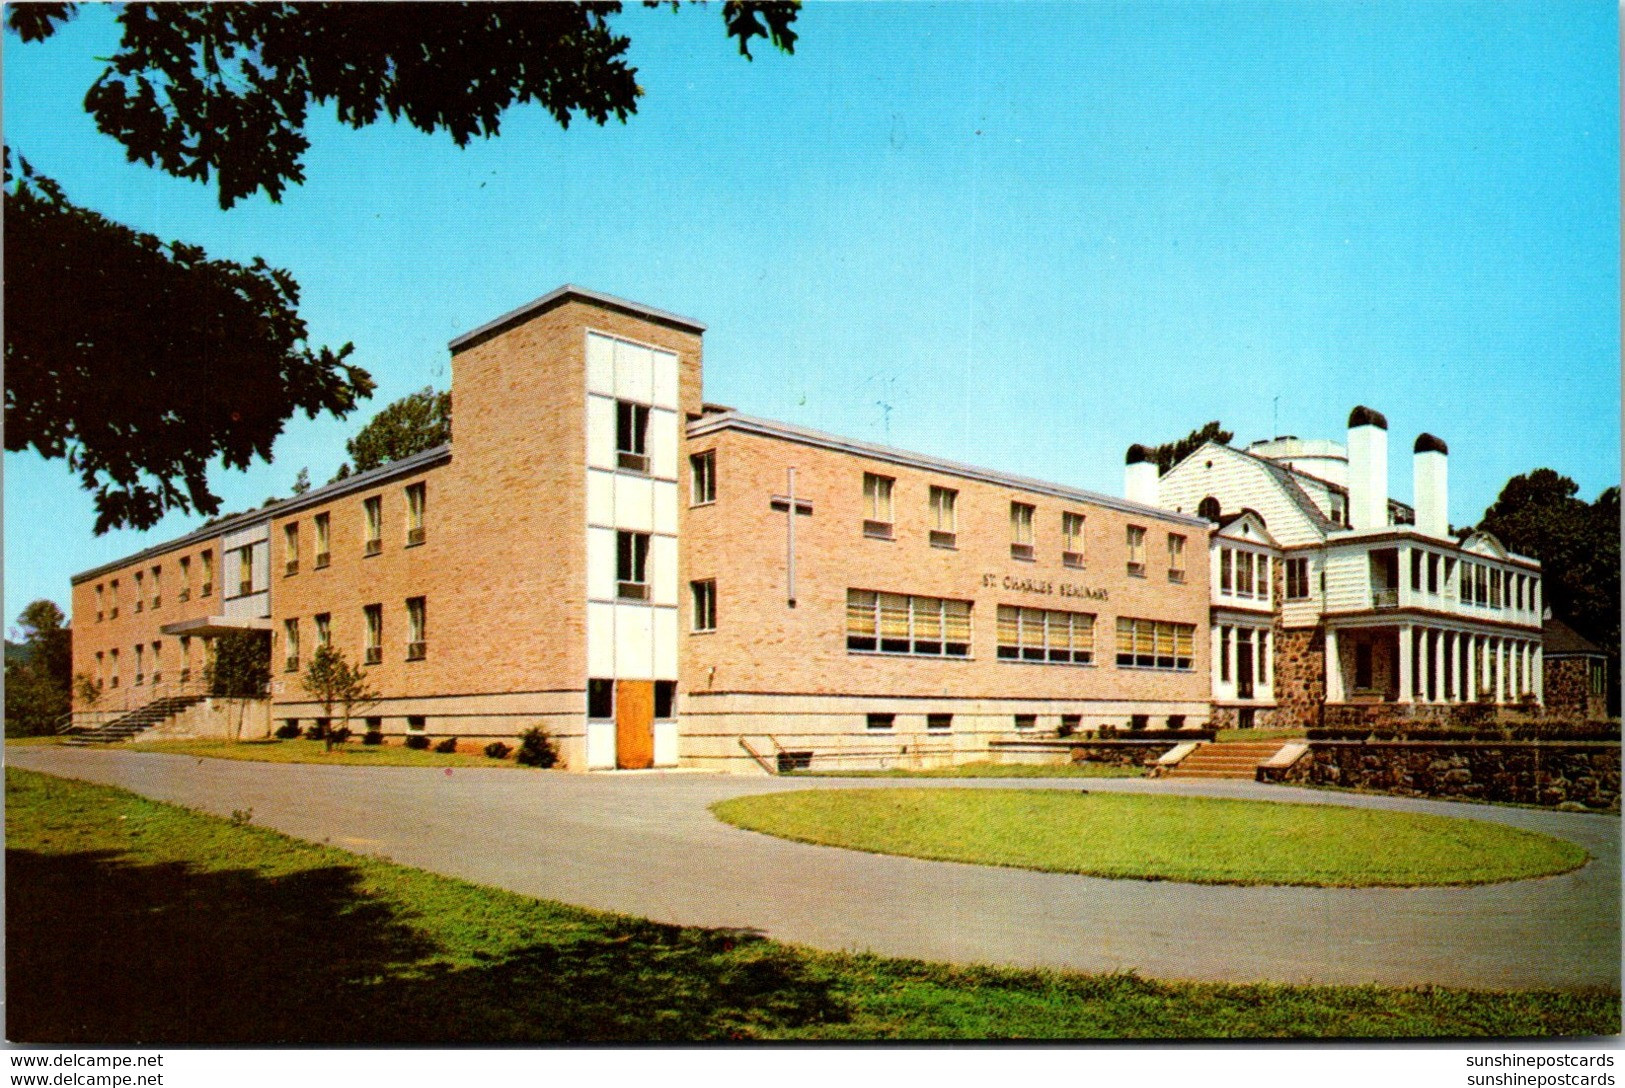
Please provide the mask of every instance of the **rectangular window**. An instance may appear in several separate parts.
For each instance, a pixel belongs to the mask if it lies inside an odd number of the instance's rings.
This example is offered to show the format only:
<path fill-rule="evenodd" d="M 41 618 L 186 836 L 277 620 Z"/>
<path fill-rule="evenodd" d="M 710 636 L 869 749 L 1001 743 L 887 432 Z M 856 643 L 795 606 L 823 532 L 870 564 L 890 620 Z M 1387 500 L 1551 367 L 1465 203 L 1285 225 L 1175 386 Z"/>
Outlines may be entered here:
<path fill-rule="evenodd" d="M 931 520 L 930 543 L 933 547 L 955 548 L 957 544 L 957 490 L 932 485 L 929 494 Z"/>
<path fill-rule="evenodd" d="M 1232 629 L 1228 626 L 1220 626 L 1219 656 L 1220 658 L 1219 665 L 1220 681 L 1228 683 L 1231 677 L 1230 672 L 1230 652 L 1232 636 Z"/>
<path fill-rule="evenodd" d="M 1144 577 L 1146 560 L 1145 553 L 1145 528 L 1136 526 L 1128 526 L 1126 530 L 1127 564 L 1127 571 L 1130 575 Z"/>
<path fill-rule="evenodd" d="M 101 622 L 104 617 L 104 587 L 101 583 L 95 587 L 96 609 L 96 621 Z"/>
<path fill-rule="evenodd" d="M 847 643 L 849 651 L 907 654 L 927 656 L 968 657 L 971 637 L 971 601 L 849 589 L 847 593 Z"/>
<path fill-rule="evenodd" d="M 144 646 L 139 644 L 134 647 L 134 678 L 133 683 L 138 686 L 143 684 L 144 680 Z"/>
<path fill-rule="evenodd" d="M 299 622 L 297 618 L 285 620 L 284 626 L 285 660 L 285 671 L 291 673 L 299 671 L 300 648 L 299 643 Z"/>
<path fill-rule="evenodd" d="M 236 550 L 238 573 L 238 596 L 250 595 L 253 591 L 252 544 Z"/>
<path fill-rule="evenodd" d="M 1422 565 L 1423 555 L 1420 549 L 1410 549 L 1411 565 L 1411 591 L 1420 593 L 1422 589 Z"/>
<path fill-rule="evenodd" d="M 647 600 L 649 595 L 647 580 L 647 560 L 650 544 L 650 535 L 646 533 L 626 531 L 617 531 L 617 596 L 623 599 L 634 600 Z"/>
<path fill-rule="evenodd" d="M 290 522 L 284 526 L 285 577 L 297 574 L 299 569 L 299 535 L 297 522 Z"/>
<path fill-rule="evenodd" d="M 894 479 L 870 473 L 865 473 L 863 481 L 864 493 L 864 516 L 863 531 L 865 536 L 880 539 L 892 539 L 894 518 L 892 496 Z"/>
<path fill-rule="evenodd" d="M 370 665 L 379 664 L 382 660 L 382 604 L 371 604 L 364 607 L 365 638 L 364 663 Z"/>
<path fill-rule="evenodd" d="M 1036 727 L 1036 714 L 1017 714 L 1013 716 L 1014 720 L 1014 725 L 1017 730 L 1030 730 Z"/>
<path fill-rule="evenodd" d="M 316 635 L 316 646 L 331 646 L 331 618 L 329 613 L 323 613 L 315 615 L 314 620 Z"/>
<path fill-rule="evenodd" d="M 409 715 L 407 718 L 407 727 L 409 732 L 416 733 L 423 733 L 426 729 L 426 717 L 419 715 Z"/>
<path fill-rule="evenodd" d="M 184 603 L 191 599 L 191 557 L 183 557 L 179 560 L 180 570 L 180 581 L 181 585 L 177 595 L 178 601 Z"/>
<path fill-rule="evenodd" d="M 119 615 L 119 582 L 116 578 L 110 581 L 110 605 L 108 613 L 110 619 L 117 619 Z"/>
<path fill-rule="evenodd" d="M 715 451 L 707 451 L 690 456 L 691 482 L 691 505 L 701 505 L 716 502 L 716 480 Z"/>
<path fill-rule="evenodd" d="M 1310 594 L 1309 585 L 1309 560 L 1305 558 L 1287 558 L 1285 562 L 1285 589 L 1287 600 L 1308 599 Z"/>
<path fill-rule="evenodd" d="M 596 720 L 605 720 L 614 718 L 614 681 L 610 679 L 588 679 L 588 718 Z"/>
<path fill-rule="evenodd" d="M 649 407 L 626 401 L 617 401 L 617 462 L 619 468 L 646 474 L 649 468 L 649 459 L 647 453 L 647 435 L 649 415 Z"/>
<path fill-rule="evenodd" d="M 1193 666 L 1194 625 L 1123 617 L 1117 619 L 1117 665 L 1124 667 L 1188 670 Z"/>
<path fill-rule="evenodd" d="M 366 534 L 365 543 L 365 555 L 372 556 L 382 552 L 382 529 L 381 496 L 373 496 L 363 501 Z"/>
<path fill-rule="evenodd" d="M 426 539 L 425 521 L 426 503 L 426 484 L 419 482 L 404 487 L 407 516 L 406 526 L 407 536 L 406 542 L 407 546 L 421 545 Z"/>
<path fill-rule="evenodd" d="M 1257 632 L 1257 654 L 1256 671 L 1260 684 L 1268 684 L 1272 682 L 1271 658 L 1269 652 L 1269 632 L 1260 628 Z"/>
<path fill-rule="evenodd" d="M 199 597 L 207 597 L 212 594 L 213 586 L 213 555 L 212 550 L 205 550 L 199 554 L 201 583 Z"/>
<path fill-rule="evenodd" d="M 1075 735 L 1080 730 L 1082 723 L 1082 716 L 1078 714 L 1062 714 L 1058 735 L 1063 737 Z"/>
<path fill-rule="evenodd" d="M 1092 664 L 1094 657 L 1094 616 L 1090 614 L 1000 605 L 997 610 L 997 654 L 1000 660 L 1068 664 Z"/>
<path fill-rule="evenodd" d="M 1010 506 L 1011 550 L 1012 558 L 1031 561 L 1035 558 L 1034 518 L 1035 506 L 1013 501 Z"/>
<path fill-rule="evenodd" d="M 1519 574 L 1514 576 L 1515 582 L 1515 608 L 1521 612 L 1524 608 L 1524 589 L 1525 579 L 1523 575 Z"/>
<path fill-rule="evenodd" d="M 96 669 L 96 689 L 99 691 L 104 689 L 106 676 L 105 667 L 104 653 L 100 651 L 95 653 Z"/>
<path fill-rule="evenodd" d="M 871 713 L 866 715 L 866 728 L 870 730 L 889 730 L 893 728 L 895 715 L 888 713 Z"/>
<path fill-rule="evenodd" d="M 1254 593 L 1254 553 L 1239 550 L 1236 554 L 1236 596 L 1241 597 L 1252 597 Z"/>
<path fill-rule="evenodd" d="M 952 728 L 953 715 L 948 713 L 934 713 L 927 715 L 927 726 L 929 731 L 946 731 Z"/>
<path fill-rule="evenodd" d="M 179 676 L 179 681 L 184 684 L 190 679 L 191 669 L 191 636 L 181 636 L 180 643 L 181 666 Z"/>
<path fill-rule="evenodd" d="M 1185 562 L 1184 557 L 1186 540 L 1184 536 L 1176 534 L 1168 534 L 1167 540 L 1168 550 L 1168 581 L 1181 583 L 1185 581 Z"/>
<path fill-rule="evenodd" d="M 160 608 L 162 602 L 161 581 L 162 569 L 161 565 L 156 565 L 151 569 L 152 583 L 152 599 L 151 604 L 154 609 Z"/>
<path fill-rule="evenodd" d="M 152 658 L 152 674 L 151 679 L 152 683 L 156 684 L 160 682 L 162 677 L 161 658 L 161 649 L 162 645 L 161 641 L 155 641 L 151 644 Z"/>
<path fill-rule="evenodd" d="M 313 564 L 315 569 L 324 569 L 330 564 L 330 515 L 326 513 L 320 513 L 315 515 L 313 519 L 314 541 L 314 553 Z"/>
<path fill-rule="evenodd" d="M 1429 594 L 1437 595 L 1439 591 L 1440 556 L 1436 553 L 1429 552 L 1426 559 L 1427 569 L 1427 590 Z"/>
<path fill-rule="evenodd" d="M 110 668 L 110 672 L 108 684 L 109 688 L 116 688 L 120 685 L 119 662 L 119 649 L 113 649 L 109 652 Z"/>
<path fill-rule="evenodd" d="M 419 596 L 406 599 L 408 627 L 407 661 L 416 661 L 426 659 L 426 597 Z"/>
<path fill-rule="evenodd" d="M 1501 609 L 1503 571 L 1496 569 L 1490 571 L 1489 588 L 1489 606 L 1493 609 Z"/>
<path fill-rule="evenodd" d="M 676 682 L 671 680 L 656 680 L 654 686 L 654 705 L 653 718 L 660 720 L 672 720 L 675 716 L 675 704 Z"/>
<path fill-rule="evenodd" d="M 1222 594 L 1233 594 L 1235 589 L 1234 566 L 1235 554 L 1233 550 L 1228 548 L 1220 548 L 1220 590 Z"/>
<path fill-rule="evenodd" d="M 691 581 L 692 621 L 692 630 L 696 632 L 705 632 L 714 631 L 716 627 L 716 584 L 714 580 Z"/>
<path fill-rule="evenodd" d="M 134 574 L 134 612 L 141 613 L 145 607 L 144 573 L 137 570 Z"/>
<path fill-rule="evenodd" d="M 1084 515 L 1072 512 L 1063 512 L 1061 518 L 1062 544 L 1062 561 L 1064 566 L 1081 570 L 1085 565 L 1084 529 L 1085 525 Z"/>

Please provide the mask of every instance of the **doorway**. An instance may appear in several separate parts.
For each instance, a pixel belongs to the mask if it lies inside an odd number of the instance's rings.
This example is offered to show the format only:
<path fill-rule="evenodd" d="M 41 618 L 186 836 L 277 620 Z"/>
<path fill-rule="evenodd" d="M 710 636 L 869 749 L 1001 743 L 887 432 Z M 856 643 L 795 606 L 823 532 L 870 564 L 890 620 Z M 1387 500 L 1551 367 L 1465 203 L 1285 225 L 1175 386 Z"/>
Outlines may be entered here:
<path fill-rule="evenodd" d="M 654 682 L 645 680 L 617 680 L 615 684 L 616 766 L 621 769 L 649 769 L 654 764 Z"/>
<path fill-rule="evenodd" d="M 1237 677 L 1237 698 L 1242 699 L 1250 699 L 1254 697 L 1254 645 L 1250 631 L 1240 631 L 1236 649 Z"/>

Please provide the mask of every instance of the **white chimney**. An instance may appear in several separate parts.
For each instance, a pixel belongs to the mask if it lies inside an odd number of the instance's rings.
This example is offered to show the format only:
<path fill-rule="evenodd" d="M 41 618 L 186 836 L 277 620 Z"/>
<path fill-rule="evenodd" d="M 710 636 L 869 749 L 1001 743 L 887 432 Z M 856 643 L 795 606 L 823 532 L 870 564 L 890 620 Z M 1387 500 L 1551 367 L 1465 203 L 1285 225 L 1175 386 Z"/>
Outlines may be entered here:
<path fill-rule="evenodd" d="M 1413 449 L 1415 520 L 1417 531 L 1433 537 L 1445 539 L 1450 538 L 1448 512 L 1448 447 L 1442 439 L 1424 432 L 1416 439 Z"/>
<path fill-rule="evenodd" d="M 1150 451 L 1142 445 L 1137 444 L 1129 446 L 1126 457 L 1125 478 L 1125 497 L 1130 501 L 1154 507 L 1159 505 L 1158 470 L 1156 463 L 1152 460 Z"/>
<path fill-rule="evenodd" d="M 1388 488 L 1387 421 L 1381 413 L 1363 406 L 1357 406 L 1351 413 L 1348 421 L 1349 493 L 1348 514 L 1351 527 L 1357 530 L 1381 529 L 1388 525 Z"/>

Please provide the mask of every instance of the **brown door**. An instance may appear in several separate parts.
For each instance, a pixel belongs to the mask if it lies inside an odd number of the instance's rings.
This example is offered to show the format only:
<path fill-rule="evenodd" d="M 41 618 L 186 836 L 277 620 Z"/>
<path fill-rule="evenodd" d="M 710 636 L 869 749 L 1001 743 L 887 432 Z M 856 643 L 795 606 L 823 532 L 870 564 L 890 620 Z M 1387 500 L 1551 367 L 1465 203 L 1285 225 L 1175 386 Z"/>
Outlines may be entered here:
<path fill-rule="evenodd" d="M 654 686 L 652 681 L 617 680 L 616 684 L 617 766 L 623 769 L 646 769 L 653 766 L 653 728 Z"/>

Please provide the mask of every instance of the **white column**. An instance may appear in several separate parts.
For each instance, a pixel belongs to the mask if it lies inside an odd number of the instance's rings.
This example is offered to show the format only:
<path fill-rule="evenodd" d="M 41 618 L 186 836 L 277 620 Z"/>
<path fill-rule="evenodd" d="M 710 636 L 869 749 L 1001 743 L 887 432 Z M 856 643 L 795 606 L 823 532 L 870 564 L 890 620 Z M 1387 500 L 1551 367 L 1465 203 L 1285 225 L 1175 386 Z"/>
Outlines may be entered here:
<path fill-rule="evenodd" d="M 1412 549 L 1407 546 L 1401 546 L 1397 548 L 1398 554 L 1398 586 L 1396 587 L 1397 605 L 1401 608 L 1409 607 L 1412 603 L 1411 580 L 1411 557 Z M 1403 691 L 1400 699 L 1405 700 Z"/>
<path fill-rule="evenodd" d="M 1215 625 L 1210 628 L 1210 667 L 1211 689 L 1215 696 L 1219 696 L 1221 681 L 1220 651 L 1222 644 L 1222 625 Z"/>
<path fill-rule="evenodd" d="M 1506 657 L 1506 639 L 1498 638 L 1494 640 L 1495 679 L 1496 703 L 1506 703 L 1506 682 L 1507 678 Z"/>
<path fill-rule="evenodd" d="M 1341 703 L 1345 701 L 1337 632 L 1335 628 L 1327 627 L 1325 634 L 1325 643 L 1326 703 Z"/>
<path fill-rule="evenodd" d="M 1470 682 L 1471 666 L 1469 654 L 1473 636 L 1459 632 L 1456 639 L 1458 680 L 1456 687 L 1457 700 L 1464 703 L 1471 700 Z"/>
<path fill-rule="evenodd" d="M 1239 628 L 1231 627 L 1230 632 L 1228 661 L 1232 698 L 1239 698 L 1239 676 L 1238 672 L 1239 644 Z"/>
<path fill-rule="evenodd" d="M 1432 702 L 1441 703 L 1446 702 L 1444 681 L 1445 671 L 1445 661 L 1444 654 L 1445 634 L 1444 630 L 1435 630 L 1429 635 L 1433 641 L 1433 655 L 1431 676 L 1433 695 Z"/>
<path fill-rule="evenodd" d="M 1412 674 L 1413 636 L 1412 627 L 1406 623 L 1398 628 L 1399 646 L 1399 680 L 1398 702 L 1403 703 L 1413 702 L 1413 679 Z"/>
<path fill-rule="evenodd" d="M 1538 643 L 1534 645 L 1533 656 L 1534 670 L 1533 679 L 1533 689 L 1540 707 L 1544 708 L 1544 676 L 1543 647 Z"/>

